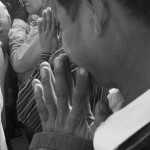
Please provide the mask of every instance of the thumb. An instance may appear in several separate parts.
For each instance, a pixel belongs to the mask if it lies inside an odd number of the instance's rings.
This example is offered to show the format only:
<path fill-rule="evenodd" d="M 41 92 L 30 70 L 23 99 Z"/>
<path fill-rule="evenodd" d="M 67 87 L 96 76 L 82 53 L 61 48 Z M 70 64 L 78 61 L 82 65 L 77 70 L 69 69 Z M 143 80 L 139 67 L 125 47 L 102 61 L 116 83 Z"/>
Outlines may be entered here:
<path fill-rule="evenodd" d="M 95 111 L 95 118 L 94 122 L 91 126 L 91 137 L 92 139 L 96 130 L 100 125 L 100 124 L 106 120 L 111 114 L 112 113 L 105 102 L 104 101 L 100 101 L 96 104 Z"/>
<path fill-rule="evenodd" d="M 37 21 L 38 28 L 39 36 L 41 35 L 42 31 L 42 18 L 39 18 Z"/>
<path fill-rule="evenodd" d="M 95 121 L 97 125 L 98 125 L 103 122 L 108 118 L 111 113 L 110 110 L 107 105 L 104 101 L 100 101 L 96 104 L 95 111 Z"/>

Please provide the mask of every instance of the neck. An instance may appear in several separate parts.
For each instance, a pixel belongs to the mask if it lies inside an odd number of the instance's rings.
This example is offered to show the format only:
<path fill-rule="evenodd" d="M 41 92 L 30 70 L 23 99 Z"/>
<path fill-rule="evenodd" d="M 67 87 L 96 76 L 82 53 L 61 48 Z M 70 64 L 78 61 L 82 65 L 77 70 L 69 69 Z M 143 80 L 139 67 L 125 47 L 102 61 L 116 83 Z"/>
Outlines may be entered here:
<path fill-rule="evenodd" d="M 133 81 L 129 80 L 125 82 L 125 79 L 120 86 L 120 88 L 119 88 L 121 92 L 122 93 L 125 100 L 125 101 L 122 107 L 124 107 L 133 101 L 141 95 L 145 93 L 149 88 L 150 90 L 150 83 L 145 81 L 140 81 L 140 79 L 138 77 L 136 82 L 136 80 Z M 137 80 L 139 79 L 139 81 Z"/>
<path fill-rule="evenodd" d="M 135 35 L 134 33 L 135 38 L 129 39 L 131 41 L 126 41 L 129 43 L 125 50 L 123 51 L 126 53 L 126 57 L 122 58 L 122 62 L 119 67 L 118 70 L 115 75 L 116 87 L 119 88 L 124 97 L 125 101 L 124 106 L 128 105 L 130 103 L 145 92 L 150 88 L 150 71 L 149 67 L 150 61 L 149 55 L 150 57 L 150 36 L 149 38 L 150 33 L 148 31 L 145 33 L 141 34 L 141 32 L 138 36 L 138 32 L 137 29 Z"/>

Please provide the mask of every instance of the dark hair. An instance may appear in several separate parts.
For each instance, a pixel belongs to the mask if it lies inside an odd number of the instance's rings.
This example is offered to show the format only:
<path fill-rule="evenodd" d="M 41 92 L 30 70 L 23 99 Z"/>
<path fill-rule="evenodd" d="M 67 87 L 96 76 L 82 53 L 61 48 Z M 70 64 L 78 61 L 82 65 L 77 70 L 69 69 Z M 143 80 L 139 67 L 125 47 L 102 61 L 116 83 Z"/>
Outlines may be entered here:
<path fill-rule="evenodd" d="M 134 17 L 138 20 L 141 21 L 146 24 L 150 25 L 150 0 L 116 0 L 127 12 L 130 15 Z M 57 0 L 65 9 L 69 16 L 71 16 L 72 19 L 76 19 L 75 18 L 78 13 L 78 9 L 80 4 L 82 0 Z"/>
<path fill-rule="evenodd" d="M 130 16 L 132 16 L 139 21 L 140 21 L 146 25 L 150 26 L 150 0 L 117 0 L 117 1 L 127 12 Z"/>
<path fill-rule="evenodd" d="M 66 11 L 68 15 L 69 15 L 73 22 L 74 19 L 75 21 L 75 19 L 78 14 L 79 4 L 80 6 L 81 0 L 57 0 L 62 6 Z"/>

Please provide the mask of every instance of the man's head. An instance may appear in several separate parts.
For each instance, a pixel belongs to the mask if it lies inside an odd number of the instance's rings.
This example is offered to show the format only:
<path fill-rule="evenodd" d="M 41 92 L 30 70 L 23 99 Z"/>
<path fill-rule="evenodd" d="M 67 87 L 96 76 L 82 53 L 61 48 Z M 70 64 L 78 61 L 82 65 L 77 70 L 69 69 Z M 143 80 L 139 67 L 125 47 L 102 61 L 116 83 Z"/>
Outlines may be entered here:
<path fill-rule="evenodd" d="M 150 6 L 150 1 L 148 0 L 141 0 L 143 1 L 139 0 L 114 0 L 117 1 L 122 7 L 122 8 L 127 10 L 129 14 L 134 16 L 138 18 L 137 19 L 141 18 L 142 20 L 147 22 L 148 20 L 149 22 L 150 12 L 149 8 Z M 65 10 L 66 10 L 68 14 L 74 18 L 78 12 L 78 10 L 82 1 L 83 0 L 57 0 Z M 92 3 L 92 0 L 89 0 L 89 2 L 91 1 Z"/>
<path fill-rule="evenodd" d="M 61 24 L 62 29 L 62 33 L 65 49 L 68 55 L 76 64 L 85 68 L 92 73 L 92 74 L 102 85 L 107 86 L 116 86 L 119 75 L 123 77 L 123 74 L 128 71 L 133 69 L 133 63 L 135 63 L 138 53 L 134 49 L 142 47 L 143 34 L 149 37 L 150 9 L 150 0 L 56 0 L 58 14 L 58 18 Z"/>

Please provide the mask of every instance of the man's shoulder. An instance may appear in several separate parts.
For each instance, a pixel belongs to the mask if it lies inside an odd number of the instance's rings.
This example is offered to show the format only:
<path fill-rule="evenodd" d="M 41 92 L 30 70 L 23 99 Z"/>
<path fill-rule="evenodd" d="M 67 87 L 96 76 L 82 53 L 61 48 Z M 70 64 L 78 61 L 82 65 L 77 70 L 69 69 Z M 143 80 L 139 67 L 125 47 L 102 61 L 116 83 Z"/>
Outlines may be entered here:
<path fill-rule="evenodd" d="M 119 147 L 117 150 L 146 150 L 150 149 L 150 123 L 149 123 L 146 125 L 132 136 L 121 145 Z"/>

